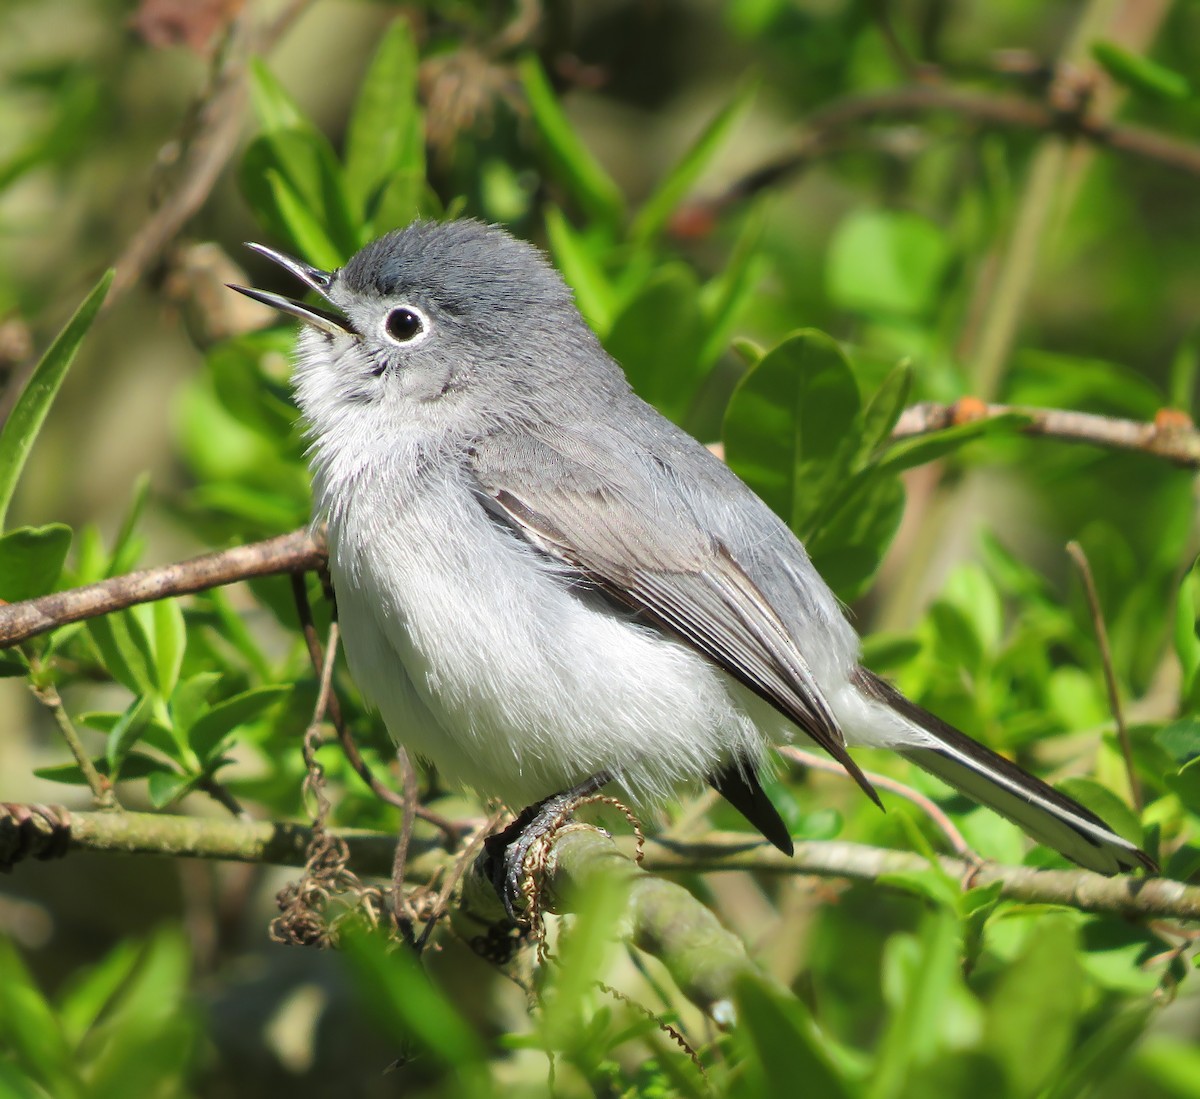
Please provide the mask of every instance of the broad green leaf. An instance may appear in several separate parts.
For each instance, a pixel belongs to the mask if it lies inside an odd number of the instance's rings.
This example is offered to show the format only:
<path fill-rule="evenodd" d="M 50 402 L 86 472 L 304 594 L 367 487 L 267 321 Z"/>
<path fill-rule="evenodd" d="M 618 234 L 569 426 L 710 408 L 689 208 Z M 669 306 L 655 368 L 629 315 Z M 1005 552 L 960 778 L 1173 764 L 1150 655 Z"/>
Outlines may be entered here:
<path fill-rule="evenodd" d="M 1200 757 L 1200 717 L 1190 715 L 1181 718 L 1158 730 L 1153 738 L 1172 758 L 1177 764 L 1182 766 Z"/>
<path fill-rule="evenodd" d="M 846 489 L 831 496 L 832 506 L 813 521 L 804 533 L 806 545 L 816 569 L 841 600 L 848 602 L 862 594 L 877 571 L 898 529 L 903 515 L 906 494 L 898 477 L 869 470 L 845 483 Z"/>
<path fill-rule="evenodd" d="M 518 67 L 531 115 L 549 157 L 571 194 L 593 218 L 611 225 L 617 225 L 623 216 L 624 202 L 619 188 L 582 142 L 562 109 L 537 58 L 531 55 L 522 60 Z"/>
<path fill-rule="evenodd" d="M 710 122 L 683 156 L 662 181 L 634 218 L 629 234 L 635 241 L 644 242 L 660 233 L 674 211 L 691 190 L 747 110 L 756 93 L 757 85 L 751 82 L 739 90 L 732 99 Z"/>
<path fill-rule="evenodd" d="M 197 718 L 187 731 L 189 744 L 203 762 L 215 754 L 225 737 L 238 727 L 247 724 L 257 718 L 275 703 L 291 688 L 286 685 L 278 684 L 251 689 L 217 704 Z"/>
<path fill-rule="evenodd" d="M 984 1042 L 1006 1071 L 1013 1095 L 1036 1095 L 1065 1061 L 1075 1039 L 1084 988 L 1083 977 L 1077 956 L 1078 942 L 1068 917 L 1046 917 L 1039 920 L 1036 934 L 1029 935 L 1021 955 L 1003 971 L 989 1006 Z"/>
<path fill-rule="evenodd" d="M 585 235 L 573 229 L 558 206 L 549 205 L 544 214 L 548 242 L 556 264 L 573 291 L 577 307 L 594 331 L 603 339 L 608 333 L 616 307 L 616 294 Z"/>
<path fill-rule="evenodd" d="M 933 1059 L 943 1029 L 945 1013 L 953 1009 L 955 992 L 958 986 L 960 944 L 956 917 L 950 907 L 943 907 L 925 913 L 918 936 L 895 936 L 889 945 L 894 980 L 903 984 L 902 995 L 893 990 L 889 998 L 893 1005 L 881 1044 L 868 1094 L 873 1099 L 894 1099 L 911 1093 L 905 1085 L 915 1070 Z M 934 871 L 923 884 L 935 889 L 945 882 L 945 875 Z M 953 905 L 954 897 L 952 893 L 948 904 Z"/>
<path fill-rule="evenodd" d="M 828 1099 L 848 1099 L 862 1094 L 861 1090 L 830 1057 L 831 1042 L 820 1031 L 801 1001 L 767 986 L 763 981 L 748 977 L 738 981 L 736 1038 L 746 1051 L 744 1063 L 745 1077 L 734 1087 L 736 1097 L 788 1096 L 800 1093 Z"/>
<path fill-rule="evenodd" d="M 183 774 L 161 768 L 148 776 L 147 790 L 153 807 L 160 810 L 179 799 L 189 792 L 199 780 L 201 776 L 194 774 Z"/>
<path fill-rule="evenodd" d="M 841 308 L 874 314 L 914 317 L 929 314 L 939 303 L 942 281 L 951 254 L 942 230 L 926 219 L 910 212 L 885 210 L 855 210 L 841 222 L 830 245 L 826 278 L 830 297 Z"/>
<path fill-rule="evenodd" d="M 22 527 L 11 530 L 0 537 L 0 599 L 10 603 L 32 598 L 52 592 L 61 573 L 72 538 L 72 530 L 64 524 L 52 524 L 40 527 Z"/>
<path fill-rule="evenodd" d="M 38 363 L 12 409 L 0 433 L 0 529 L 2 529 L 16 485 L 33 444 L 79 346 L 102 306 L 114 273 L 111 269 L 103 275 Z"/>
<path fill-rule="evenodd" d="M 842 351 L 832 339 L 817 330 L 800 330 L 772 349 L 741 379 L 726 409 L 723 432 L 727 464 L 782 518 L 802 536 L 832 490 L 847 475 L 848 451 L 856 445 L 860 408 L 858 385 Z"/>
<path fill-rule="evenodd" d="M 699 305 L 699 286 L 694 272 L 682 264 L 672 264 L 660 269 L 616 317 L 605 341 L 606 348 L 621 365 L 637 394 L 677 423 L 685 419 L 703 375 L 700 358 L 704 335 L 704 326 Z"/>
<path fill-rule="evenodd" d="M 1092 55 L 1115 80 L 1134 91 L 1148 95 L 1156 99 L 1185 100 L 1192 97 L 1193 90 L 1187 77 L 1142 55 L 1130 52 L 1110 42 L 1097 42 L 1092 45 Z"/>
<path fill-rule="evenodd" d="M 417 215 L 418 201 L 425 185 L 425 159 L 422 120 L 417 98 L 418 53 L 406 19 L 394 19 L 382 39 L 361 86 L 349 121 L 345 151 L 345 182 L 351 202 L 361 218 L 371 220 L 386 187 L 395 187 L 400 180 L 410 195 L 408 221 Z M 396 195 L 391 200 L 399 208 Z"/>

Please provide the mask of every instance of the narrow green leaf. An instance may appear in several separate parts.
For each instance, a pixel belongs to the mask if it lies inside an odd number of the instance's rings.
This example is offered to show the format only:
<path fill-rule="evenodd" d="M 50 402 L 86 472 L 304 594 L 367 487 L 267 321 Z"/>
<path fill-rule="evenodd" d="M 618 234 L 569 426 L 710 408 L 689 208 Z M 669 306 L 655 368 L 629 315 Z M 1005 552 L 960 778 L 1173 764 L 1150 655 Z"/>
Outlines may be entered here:
<path fill-rule="evenodd" d="M 616 184 L 581 141 L 562 109 L 547 78 L 536 57 L 529 55 L 519 63 L 518 68 L 533 121 L 545 146 L 548 155 L 572 195 L 593 218 L 611 225 L 619 224 L 624 212 L 624 201 Z"/>
<path fill-rule="evenodd" d="M 584 235 L 575 231 L 559 208 L 552 205 L 545 210 L 545 221 L 548 242 L 556 265 L 574 291 L 576 305 L 595 332 L 604 340 L 609 331 L 616 308 L 616 293 Z"/>
<path fill-rule="evenodd" d="M 385 188 L 403 177 L 411 195 L 409 220 L 417 214 L 417 199 L 425 182 L 425 160 L 422 121 L 417 95 L 418 53 L 406 19 L 396 19 L 390 25 L 375 53 L 359 91 L 348 125 L 345 153 L 345 181 L 350 200 L 363 219 L 370 218 Z"/>
<path fill-rule="evenodd" d="M 173 599 L 163 599 L 155 602 L 152 607 L 154 634 L 154 663 L 155 681 L 160 695 L 165 698 L 170 696 L 175 688 L 182 665 L 187 641 L 185 618 L 177 600 Z"/>
<path fill-rule="evenodd" d="M 106 579 L 132 570 L 141 554 L 141 546 L 136 533 L 149 498 L 150 478 L 148 473 L 143 473 L 137 477 L 131 496 L 130 506 L 114 541 L 107 569 L 104 574 Z"/>
<path fill-rule="evenodd" d="M 265 131 L 272 132 L 306 127 L 310 125 L 292 98 L 260 59 L 254 57 L 250 64 L 251 103 L 258 121 Z"/>
<path fill-rule="evenodd" d="M 850 452 L 856 444 L 861 409 L 857 384 L 846 358 L 836 343 L 823 333 L 809 329 L 792 334 L 765 355 L 740 381 L 726 410 L 723 433 L 728 465 L 801 536 L 837 484 L 847 476 Z"/>
<path fill-rule="evenodd" d="M 904 360 L 888 373 L 868 403 L 863 415 L 862 440 L 862 454 L 870 456 L 887 443 L 891 432 L 904 409 L 908 400 L 913 380 L 913 371 L 909 360 Z"/>
<path fill-rule="evenodd" d="M 175 773 L 173 769 L 162 761 L 135 750 L 129 752 L 123 761 L 121 779 L 125 781 L 147 777 L 157 773 Z M 77 763 L 69 763 L 35 768 L 33 773 L 39 778 L 74 785 L 85 785 L 87 781 Z M 93 764 L 99 773 L 105 776 L 108 772 L 108 760 L 103 757 L 98 757 L 93 760 Z"/>
<path fill-rule="evenodd" d="M 83 1094 L 83 1086 L 75 1068 L 73 1056 L 54 1011 L 35 984 L 11 942 L 0 938 L 0 1048 L 5 1051 L 5 1060 L 12 1060 L 47 1089 L 54 1099 L 72 1099 Z"/>
<path fill-rule="evenodd" d="M 153 704 L 150 696 L 144 696 L 135 700 L 118 719 L 109 734 L 106 748 L 107 772 L 114 780 L 119 777 L 122 765 L 133 747 L 138 743 L 153 711 Z"/>
<path fill-rule="evenodd" d="M 737 984 L 737 1041 L 746 1048 L 745 1066 L 748 1078 L 735 1094 L 739 1096 L 787 1096 L 801 1093 L 828 1099 L 851 1099 L 862 1091 L 829 1057 L 829 1042 L 819 1030 L 801 1001 L 768 987 L 763 981 L 747 976 Z"/>
<path fill-rule="evenodd" d="M 82 971 L 76 971 L 68 977 L 66 986 L 58 995 L 59 1017 L 70 1042 L 77 1045 L 99 1019 L 127 980 L 138 959 L 139 952 L 135 943 L 126 940 L 113 948 L 96 964 Z"/>
<path fill-rule="evenodd" d="M 159 770 L 149 775 L 147 789 L 151 802 L 155 809 L 162 809 L 184 796 L 199 780 L 200 776 L 193 774 L 181 774 L 173 771 Z"/>
<path fill-rule="evenodd" d="M 663 228 L 681 201 L 687 196 L 749 107 L 757 91 L 757 82 L 752 82 L 739 89 L 732 99 L 710 122 L 683 156 L 662 181 L 634 218 L 630 233 L 633 241 L 644 242 L 657 235 Z"/>
<path fill-rule="evenodd" d="M 1162 100 L 1186 100 L 1192 96 L 1192 88 L 1187 77 L 1180 73 L 1140 55 L 1132 53 L 1110 42 L 1099 42 L 1092 45 L 1092 55 L 1116 81 L 1134 91 Z"/>
<path fill-rule="evenodd" d="M 100 653 L 105 668 L 114 678 L 132 692 L 139 695 L 149 693 L 154 688 L 153 660 L 148 643 L 138 619 L 126 611 L 90 619 L 86 624 L 88 632 Z"/>
<path fill-rule="evenodd" d="M 297 191 L 287 179 L 277 171 L 269 170 L 264 173 L 264 178 L 273 198 L 278 217 L 287 230 L 287 235 L 302 255 L 319 268 L 331 270 L 340 266 L 345 258 L 324 227 L 314 215 Z"/>
<path fill-rule="evenodd" d="M 878 465 L 879 470 L 896 473 L 937 460 L 977 439 L 994 435 L 1005 435 L 1019 431 L 1028 421 L 1020 412 L 1009 412 L 995 417 L 966 423 L 896 443 L 888 448 Z"/>
<path fill-rule="evenodd" d="M 97 283 L 38 363 L 12 409 L 0 435 L 0 529 L 2 529 L 16 485 L 33 444 L 79 346 L 102 306 L 114 274 L 110 269 Z"/>
<path fill-rule="evenodd" d="M 0 598 L 10 603 L 32 598 L 52 592 L 61 573 L 72 538 L 72 530 L 64 524 L 51 524 L 40 527 L 20 527 L 0 536 Z"/>
<path fill-rule="evenodd" d="M 720 274 L 702 290 L 701 303 L 709 328 L 701 351 L 701 362 L 706 365 L 713 363 L 729 346 L 745 306 L 749 304 L 768 266 L 768 261 L 759 248 L 766 221 L 759 206 L 751 210 L 746 217 L 732 254 Z"/>
<path fill-rule="evenodd" d="M 254 720 L 281 698 L 291 688 L 281 683 L 252 689 L 220 702 L 198 718 L 188 731 L 188 739 L 191 746 L 201 760 L 207 760 L 216 753 L 224 738 L 235 729 Z"/>
<path fill-rule="evenodd" d="M 1099 816 L 1122 837 L 1133 843 L 1141 845 L 1145 839 L 1140 821 L 1132 809 L 1112 791 L 1094 780 L 1081 777 L 1071 777 L 1057 784 L 1060 789 Z"/>

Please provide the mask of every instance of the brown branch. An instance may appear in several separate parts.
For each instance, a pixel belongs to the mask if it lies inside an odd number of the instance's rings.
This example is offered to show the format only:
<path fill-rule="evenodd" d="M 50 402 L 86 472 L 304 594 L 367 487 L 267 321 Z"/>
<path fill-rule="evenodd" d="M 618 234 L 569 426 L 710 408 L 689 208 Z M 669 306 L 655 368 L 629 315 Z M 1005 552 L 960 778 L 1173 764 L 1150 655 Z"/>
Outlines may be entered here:
<path fill-rule="evenodd" d="M 92 618 L 141 603 L 197 592 L 251 578 L 284 573 L 302 572 L 318 568 L 325 560 L 324 550 L 304 529 L 271 539 L 205 555 L 174 564 L 143 569 L 92 584 L 0 607 L 0 650 L 57 627 L 83 619 Z"/>
<path fill-rule="evenodd" d="M 249 59 L 254 55 L 268 52 L 313 0 L 290 0 L 282 12 L 265 25 L 254 24 L 249 8 L 233 20 L 207 86 L 195 104 L 178 141 L 184 148 L 174 188 L 129 241 L 116 263 L 116 274 L 106 302 L 106 309 L 137 282 L 158 259 L 187 222 L 203 205 L 237 147 L 242 129 Z"/>
<path fill-rule="evenodd" d="M 893 442 L 973 421 L 991 419 L 1015 413 L 1027 419 L 1021 429 L 1025 434 L 1093 445 L 1109 449 L 1136 451 L 1164 459 L 1190 469 L 1200 469 L 1200 433 L 1185 414 L 1164 410 L 1153 422 L 1135 421 L 1076 411 L 985 403 L 974 398 L 964 398 L 951 404 L 924 402 L 907 408 L 901 415 L 892 433 Z"/>
<path fill-rule="evenodd" d="M 955 114 L 986 127 L 1056 133 L 1085 140 L 1101 148 L 1145 159 L 1200 178 L 1200 145 L 1142 127 L 1107 123 L 1088 115 L 1086 109 L 1058 111 L 1047 104 L 1017 95 L 983 93 L 937 84 L 916 84 L 883 91 L 852 95 L 832 101 L 812 112 L 805 120 L 805 130 L 789 153 L 757 168 L 727 188 L 722 194 L 682 211 L 681 218 L 694 218 L 700 213 L 711 216 L 806 168 L 813 160 L 853 146 L 856 140 L 847 131 L 870 122 L 935 113 Z"/>
<path fill-rule="evenodd" d="M 0 866 L 10 866 L 23 858 L 50 858 L 76 850 L 214 859 L 288 866 L 303 866 L 312 829 L 293 823 L 197 818 L 154 813 L 93 811 L 72 813 L 54 807 L 0 804 Z M 736 870 L 874 881 L 885 875 L 928 871 L 930 860 L 918 854 L 841 841 L 800 842 L 792 859 L 744 833 L 715 833 L 691 843 L 650 841 L 643 859 L 643 869 L 658 873 Z M 1106 877 L 1082 869 L 1052 870 L 985 863 L 982 867 L 952 856 L 939 856 L 935 863 L 951 878 L 978 886 L 999 883 L 1003 897 L 1021 902 L 1064 904 L 1087 912 L 1200 921 L 1200 886 L 1161 878 Z M 347 844 L 355 871 L 385 879 L 390 877 L 395 840 L 392 834 L 357 830 L 331 832 Z M 414 835 L 408 868 L 409 880 L 424 881 L 455 858 L 436 840 Z M 621 841 L 621 850 L 632 850 L 633 841 Z M 553 874 L 558 853 L 548 863 Z"/>

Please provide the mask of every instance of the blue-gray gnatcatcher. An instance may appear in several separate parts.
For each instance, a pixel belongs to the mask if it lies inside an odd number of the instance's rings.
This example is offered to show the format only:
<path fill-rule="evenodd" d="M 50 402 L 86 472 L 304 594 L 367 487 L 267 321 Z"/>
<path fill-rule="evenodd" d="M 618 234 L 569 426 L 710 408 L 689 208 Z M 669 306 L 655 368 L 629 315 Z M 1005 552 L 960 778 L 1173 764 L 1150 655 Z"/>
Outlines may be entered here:
<path fill-rule="evenodd" d="M 327 521 L 329 560 L 350 671 L 396 740 L 433 762 L 445 778 L 516 805 L 534 803 L 598 776 L 614 779 L 640 804 L 701 780 L 711 783 L 774 844 L 790 854 L 792 840 L 757 779 L 767 748 L 803 732 L 841 762 L 872 799 L 875 792 L 845 749 L 847 744 L 892 748 L 1085 867 L 1108 874 L 1154 863 L 1091 812 L 917 706 L 859 664 L 859 640 L 794 534 L 720 460 L 637 397 L 578 312 L 567 285 L 538 251 L 499 228 L 464 219 L 440 224 L 420 221 L 374 241 L 331 273 L 254 245 L 324 299 L 329 310 L 256 289 L 235 288 L 302 321 L 293 385 L 310 434 L 316 510 Z"/>

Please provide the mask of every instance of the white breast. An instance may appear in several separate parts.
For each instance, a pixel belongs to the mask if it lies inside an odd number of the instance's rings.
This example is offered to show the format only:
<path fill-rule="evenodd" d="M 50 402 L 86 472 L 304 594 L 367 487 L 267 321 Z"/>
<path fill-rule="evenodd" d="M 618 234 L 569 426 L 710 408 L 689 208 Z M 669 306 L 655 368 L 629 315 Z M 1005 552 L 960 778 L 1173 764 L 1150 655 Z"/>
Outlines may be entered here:
<path fill-rule="evenodd" d="M 422 482 L 357 484 L 330 517 L 331 566 L 349 667 L 364 695 L 378 707 L 394 739 L 434 762 L 446 779 L 519 804 L 565 789 L 604 768 L 618 774 L 634 800 L 659 800 L 683 782 L 699 780 L 734 752 L 757 759 L 764 739 L 726 688 L 726 677 L 692 650 L 613 611 L 487 515 L 458 471 Z"/>

